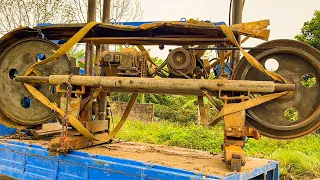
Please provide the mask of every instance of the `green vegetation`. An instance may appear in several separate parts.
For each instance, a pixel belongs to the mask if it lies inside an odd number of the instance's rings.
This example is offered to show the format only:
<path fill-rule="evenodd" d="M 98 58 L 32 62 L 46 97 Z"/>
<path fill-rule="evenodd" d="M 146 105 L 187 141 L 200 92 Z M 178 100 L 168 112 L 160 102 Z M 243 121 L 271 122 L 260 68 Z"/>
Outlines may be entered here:
<path fill-rule="evenodd" d="M 223 141 L 223 124 L 219 124 L 213 128 L 209 128 L 202 126 L 198 126 L 191 123 L 183 125 L 167 121 L 160 121 L 152 123 L 145 123 L 140 121 L 128 120 L 117 136 L 117 138 L 130 141 L 143 142 L 147 143 L 160 144 L 203 150 L 211 152 L 221 152 L 220 146 Z M 281 175 L 302 179 L 320 177 L 320 153 L 319 149 L 320 145 L 320 135 L 309 135 L 309 136 L 293 140 L 276 140 L 264 137 L 259 140 L 249 139 L 246 145 L 245 150 L 248 156 L 253 157 L 271 159 L 276 160 L 280 162 L 280 167 Z"/>
<path fill-rule="evenodd" d="M 302 80 L 301 82 L 303 86 L 307 87 L 311 87 L 315 86 L 316 82 L 317 82 L 316 77 L 311 77 L 313 78 L 309 78 L 306 80 Z"/>
<path fill-rule="evenodd" d="M 138 102 L 143 103 L 151 103 L 155 104 L 155 120 L 167 120 L 171 122 L 179 122 L 180 124 L 184 124 L 193 123 L 197 121 L 198 115 L 198 106 L 197 97 L 193 96 L 184 96 L 176 95 L 172 96 L 168 95 L 148 94 L 143 95 L 145 96 L 138 96 Z M 115 101 L 128 102 L 130 98 L 131 94 L 125 93 L 113 93 L 110 100 Z M 212 109 L 209 111 L 208 117 L 214 117 L 217 112 L 214 106 L 205 98 L 204 99 L 205 105 L 207 109 Z M 218 103 L 222 103 L 221 102 L 217 100 Z"/>
<path fill-rule="evenodd" d="M 318 9 L 316 12 L 315 10 L 314 17 L 309 21 L 305 22 L 301 30 L 301 33 L 295 36 L 296 39 L 302 42 L 304 42 L 310 45 L 319 50 L 320 50 L 320 28 L 319 30 L 320 24 L 320 12 Z"/>
<path fill-rule="evenodd" d="M 299 119 L 299 115 L 298 111 L 295 110 L 291 108 L 290 109 L 286 109 L 284 113 L 284 115 L 287 120 L 295 122 L 296 121 Z"/>

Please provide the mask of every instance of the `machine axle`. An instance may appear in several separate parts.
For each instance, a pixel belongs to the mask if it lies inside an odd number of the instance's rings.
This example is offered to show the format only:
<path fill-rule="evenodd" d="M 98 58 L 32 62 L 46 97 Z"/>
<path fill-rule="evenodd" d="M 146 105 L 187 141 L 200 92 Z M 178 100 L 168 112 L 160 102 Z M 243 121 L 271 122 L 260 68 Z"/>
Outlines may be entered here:
<path fill-rule="evenodd" d="M 129 92 L 136 91 L 142 93 L 150 93 L 171 94 L 171 92 L 184 92 L 184 94 L 195 95 L 201 94 L 204 89 L 211 91 L 227 91 L 250 92 L 256 92 L 271 93 L 279 91 L 294 91 L 296 85 L 292 84 L 278 84 L 271 81 L 259 81 L 237 80 L 225 80 L 219 79 L 211 80 L 203 79 L 200 81 L 196 79 L 165 79 L 143 78 L 117 77 L 86 76 L 77 76 L 73 75 L 70 80 L 72 85 L 81 86 L 100 86 L 103 88 L 112 88 L 112 90 L 124 92 Z M 65 83 L 69 81 L 69 75 L 52 75 L 47 77 L 31 76 L 18 76 L 14 79 L 18 82 L 47 83 L 54 85 L 61 84 Z"/>

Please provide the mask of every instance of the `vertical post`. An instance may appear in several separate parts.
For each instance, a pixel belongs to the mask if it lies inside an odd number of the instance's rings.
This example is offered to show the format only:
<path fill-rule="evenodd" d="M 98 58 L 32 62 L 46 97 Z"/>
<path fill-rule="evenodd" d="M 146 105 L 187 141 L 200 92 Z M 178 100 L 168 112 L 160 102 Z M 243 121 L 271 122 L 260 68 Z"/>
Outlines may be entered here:
<path fill-rule="evenodd" d="M 107 101 L 107 95 L 109 95 L 105 92 L 101 92 L 99 96 L 98 102 L 99 108 L 98 120 L 109 120 L 109 124 L 108 128 L 110 129 L 110 109 L 110 105 L 109 100 Z M 109 23 L 110 21 L 110 16 L 111 0 L 104 0 L 103 3 L 103 11 L 102 22 L 105 23 Z M 108 45 L 103 45 L 102 48 L 102 52 L 109 49 Z M 105 72 L 101 71 L 101 75 Z M 107 111 L 107 107 L 108 105 L 108 109 Z M 103 58 L 102 56 L 101 58 Z"/>
<path fill-rule="evenodd" d="M 90 43 L 86 43 L 85 66 L 85 74 L 91 76 L 93 73 L 93 65 L 94 49 L 94 45 Z M 96 21 L 96 0 L 88 0 L 88 5 L 87 20 L 88 24 L 90 22 Z"/>
<path fill-rule="evenodd" d="M 95 54 L 96 56 L 94 66 L 94 76 L 100 76 L 100 72 L 99 68 L 101 57 L 101 46 L 102 45 L 98 44 L 96 46 L 96 54 Z"/>
<path fill-rule="evenodd" d="M 94 46 L 92 43 L 88 42 L 87 44 L 86 42 L 85 55 L 85 68 L 84 68 L 86 77 L 87 76 L 92 76 L 93 74 L 93 66 L 94 50 Z M 96 0 L 88 0 L 88 4 L 87 19 L 87 23 L 91 22 L 96 21 Z M 86 111 L 85 118 L 83 119 L 92 120 L 92 104 L 91 106 L 87 112 Z M 84 98 L 89 96 L 89 93 L 87 93 L 83 95 Z"/>
<path fill-rule="evenodd" d="M 205 106 L 204 101 L 204 97 L 202 96 L 198 96 L 198 125 L 206 125 L 208 124 L 208 120 L 206 116 Z"/>
<path fill-rule="evenodd" d="M 109 0 L 104 0 L 103 5 L 103 13 L 102 22 L 105 23 L 109 23 L 110 21 L 110 13 L 111 9 L 110 11 L 111 5 L 111 1 Z"/>
<path fill-rule="evenodd" d="M 232 0 L 232 20 L 231 24 L 237 24 L 242 23 L 242 18 L 243 0 Z M 234 69 L 239 61 L 240 59 L 240 51 L 238 50 L 234 50 L 232 54 L 231 67 L 232 68 Z M 237 41 L 241 44 L 241 36 L 236 36 Z"/>

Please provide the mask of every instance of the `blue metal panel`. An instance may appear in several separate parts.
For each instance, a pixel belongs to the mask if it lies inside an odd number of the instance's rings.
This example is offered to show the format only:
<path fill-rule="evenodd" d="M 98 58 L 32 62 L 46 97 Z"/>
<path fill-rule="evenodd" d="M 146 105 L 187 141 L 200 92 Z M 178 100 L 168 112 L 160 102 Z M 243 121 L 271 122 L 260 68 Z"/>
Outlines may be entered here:
<path fill-rule="evenodd" d="M 9 128 L 1 124 L 0 125 L 0 136 L 3 136 L 10 135 L 16 132 L 16 129 L 12 128 Z"/>
<path fill-rule="evenodd" d="M 72 151 L 68 155 L 50 156 L 46 149 L 40 146 L 17 142 L 11 142 L 10 141 L 0 143 L 0 174 L 4 174 L 16 178 L 24 180 L 67 180 L 71 179 L 78 180 L 89 180 L 112 179 L 172 179 L 176 180 L 193 179 L 203 179 L 203 178 L 211 180 L 222 179 L 228 180 L 243 179 L 252 179 L 256 177 L 267 177 L 267 179 L 278 179 L 278 164 L 275 162 L 271 162 L 264 166 L 255 169 L 250 172 L 240 173 L 242 174 L 236 173 L 223 176 L 206 175 L 185 170 L 137 161 L 106 156 L 90 154 L 84 152 Z"/>
<path fill-rule="evenodd" d="M 113 22 L 112 24 L 126 25 L 129 26 L 139 26 L 145 24 L 149 24 L 157 22 L 158 21 L 146 21 L 142 22 L 119 22 L 115 23 Z M 221 25 L 225 25 L 225 22 L 213 22 L 211 23 L 215 26 Z M 187 22 L 185 21 L 175 21 L 178 22 Z M 160 21 L 158 22 L 162 22 L 164 21 Z"/>
<path fill-rule="evenodd" d="M 128 26 L 140 26 L 144 24 L 149 24 L 157 22 L 166 22 L 164 21 L 141 21 L 139 22 L 111 22 L 111 24 L 125 25 Z M 225 22 L 221 22 L 223 21 L 219 22 L 211 22 L 214 26 L 225 25 Z M 55 24 L 47 23 L 40 23 L 42 24 L 37 24 L 38 27 L 46 26 L 50 26 Z M 182 20 L 180 21 L 173 21 L 176 22 L 186 22 L 186 20 Z"/>

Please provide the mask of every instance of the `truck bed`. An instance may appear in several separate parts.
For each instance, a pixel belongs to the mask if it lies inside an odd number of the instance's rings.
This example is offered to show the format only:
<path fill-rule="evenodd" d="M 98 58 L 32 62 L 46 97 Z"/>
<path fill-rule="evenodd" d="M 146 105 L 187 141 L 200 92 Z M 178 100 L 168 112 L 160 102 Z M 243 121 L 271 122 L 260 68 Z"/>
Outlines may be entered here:
<path fill-rule="evenodd" d="M 50 156 L 46 149 L 47 141 L 35 141 L 21 140 L 17 141 L 11 140 L 2 140 L 0 143 L 0 174 L 4 174 L 12 177 L 24 179 L 39 179 L 34 177 L 43 176 L 44 171 L 56 173 L 56 175 L 50 173 L 50 179 L 61 177 L 58 179 L 70 179 L 66 177 L 78 177 L 73 179 L 99 179 L 103 177 L 108 177 L 114 179 L 121 177 L 137 179 L 144 177 L 147 179 L 203 179 L 251 179 L 259 177 L 270 179 L 278 179 L 278 164 L 274 161 L 252 158 L 248 158 L 246 166 L 242 167 L 241 173 L 234 173 L 229 170 L 222 161 L 222 157 L 220 154 L 182 148 L 131 142 L 116 142 L 71 152 L 71 153 L 65 156 Z M 43 166 L 40 161 L 47 161 L 56 166 L 46 168 L 49 170 L 43 170 Z M 12 165 L 16 163 L 21 164 L 25 166 L 24 171 L 21 172 Z M 88 168 L 86 173 L 81 172 L 82 167 L 79 166 L 84 166 Z M 19 161 L 18 155 L 22 155 L 26 160 Z M 69 170 L 65 169 L 64 165 L 67 161 Z M 79 171 L 79 173 L 74 174 L 70 171 Z M 11 170 L 11 172 L 17 172 L 11 174 L 6 170 Z M 90 161 L 83 162 L 84 159 Z M 40 169 L 34 172 L 38 168 Z"/>

